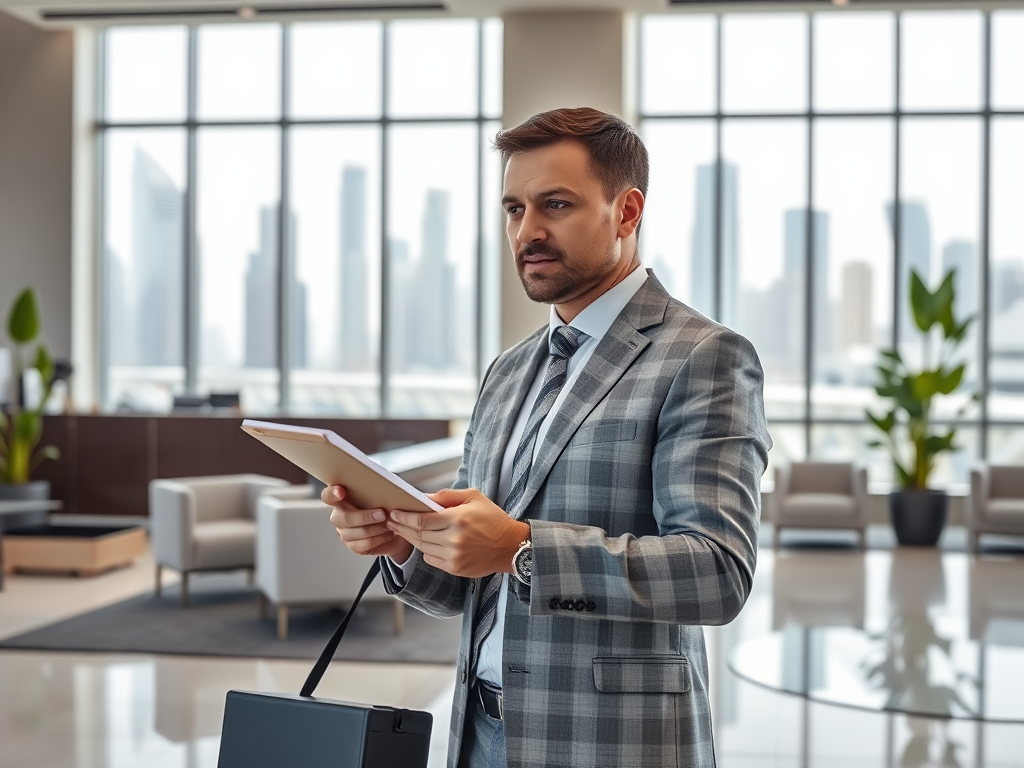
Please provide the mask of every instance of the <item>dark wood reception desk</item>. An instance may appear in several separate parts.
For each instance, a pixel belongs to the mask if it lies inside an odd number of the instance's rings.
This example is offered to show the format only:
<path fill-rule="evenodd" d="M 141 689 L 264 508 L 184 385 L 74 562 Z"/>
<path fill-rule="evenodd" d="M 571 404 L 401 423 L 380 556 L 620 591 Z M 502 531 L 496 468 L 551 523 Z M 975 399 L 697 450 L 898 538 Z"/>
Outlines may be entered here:
<path fill-rule="evenodd" d="M 43 445 L 55 445 L 62 453 L 61 461 L 44 463 L 35 473 L 35 478 L 50 481 L 52 498 L 63 502 L 63 512 L 72 514 L 144 516 L 148 514 L 148 481 L 158 478 L 254 473 L 282 478 L 297 483 L 307 482 L 303 472 L 240 430 L 241 415 L 51 415 L 45 418 Z M 287 417 L 267 420 L 332 429 L 367 454 L 450 436 L 448 420 L 387 419 L 305 419 Z"/>

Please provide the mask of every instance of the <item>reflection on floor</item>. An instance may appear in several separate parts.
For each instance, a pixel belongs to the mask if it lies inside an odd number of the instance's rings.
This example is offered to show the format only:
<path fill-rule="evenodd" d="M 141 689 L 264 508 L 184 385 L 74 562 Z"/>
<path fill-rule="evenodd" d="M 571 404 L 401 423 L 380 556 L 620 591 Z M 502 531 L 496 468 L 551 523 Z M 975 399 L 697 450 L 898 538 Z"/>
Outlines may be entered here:
<path fill-rule="evenodd" d="M 1024 725 L 907 717 L 813 702 L 742 680 L 728 668 L 730 654 L 742 644 L 774 632 L 801 634 L 803 626 L 861 627 L 873 632 L 886 627 L 896 615 L 923 610 L 940 633 L 985 640 L 989 671 L 1024 648 L 1024 560 L 916 550 L 858 552 L 783 550 L 762 550 L 753 594 L 739 619 L 727 627 L 707 629 L 718 762 L 724 768 L 931 766 L 1024 766 Z M 297 691 L 309 668 L 309 662 L 0 651 L 0 768 L 213 768 L 216 764 L 224 692 L 230 688 Z M 130 568 L 91 579 L 12 575 L 0 595 L 0 637 L 7 637 L 75 613 L 109 604 L 151 588 L 152 564 L 146 557 Z M 328 697 L 431 710 L 435 717 L 431 766 L 443 766 L 454 671 L 448 666 L 335 663 L 317 693 Z M 993 702 L 1024 695 L 1000 675 L 983 678 Z"/>

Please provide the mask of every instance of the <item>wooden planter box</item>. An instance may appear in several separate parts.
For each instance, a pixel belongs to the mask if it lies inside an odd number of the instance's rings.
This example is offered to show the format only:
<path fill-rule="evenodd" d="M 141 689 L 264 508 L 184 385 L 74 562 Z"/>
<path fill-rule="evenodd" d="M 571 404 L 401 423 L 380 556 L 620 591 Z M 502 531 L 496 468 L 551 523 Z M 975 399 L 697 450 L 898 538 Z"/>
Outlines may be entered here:
<path fill-rule="evenodd" d="M 79 576 L 93 576 L 115 567 L 129 564 L 146 550 L 147 538 L 145 530 L 140 527 L 111 527 L 42 525 L 21 528 L 4 532 L 2 540 L 2 558 L 4 573 L 10 573 L 16 570 L 35 571 L 69 572 Z"/>

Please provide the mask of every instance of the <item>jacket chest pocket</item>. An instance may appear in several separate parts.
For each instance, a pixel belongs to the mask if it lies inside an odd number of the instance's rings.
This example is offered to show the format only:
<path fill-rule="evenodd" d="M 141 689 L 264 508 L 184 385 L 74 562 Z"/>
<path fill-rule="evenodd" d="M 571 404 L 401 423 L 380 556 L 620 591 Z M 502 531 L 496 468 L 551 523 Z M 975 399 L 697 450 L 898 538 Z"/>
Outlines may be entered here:
<path fill-rule="evenodd" d="M 590 445 L 603 443 L 635 441 L 638 430 L 638 425 L 635 421 L 603 422 L 592 425 L 584 425 L 575 434 L 571 442 L 572 446 Z"/>

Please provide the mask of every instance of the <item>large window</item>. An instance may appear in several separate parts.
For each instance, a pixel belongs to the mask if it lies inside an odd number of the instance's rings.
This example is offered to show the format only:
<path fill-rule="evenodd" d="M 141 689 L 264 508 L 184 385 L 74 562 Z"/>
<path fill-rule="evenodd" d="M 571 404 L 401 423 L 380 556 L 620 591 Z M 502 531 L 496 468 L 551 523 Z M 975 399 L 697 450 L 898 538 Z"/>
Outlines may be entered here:
<path fill-rule="evenodd" d="M 425 21 L 116 27 L 102 35 L 100 131 L 102 182 L 103 401 L 108 409 L 169 410 L 175 397 L 237 392 L 246 412 L 330 413 L 335 415 L 457 417 L 470 413 L 481 368 L 497 353 L 496 282 L 502 225 L 498 194 L 499 159 L 488 147 L 500 121 L 501 22 L 497 20 Z"/>
<path fill-rule="evenodd" d="M 896 344 L 913 359 L 925 353 L 911 328 L 907 294 L 910 268 L 918 269 L 933 286 L 950 267 L 956 267 L 959 312 L 978 316 L 964 353 L 968 368 L 965 392 L 938 404 L 938 420 L 961 425 L 960 451 L 939 465 L 939 483 L 965 483 L 970 462 L 981 455 L 997 462 L 1024 462 L 1024 104 L 1024 12 L 964 10 L 897 12 L 845 12 L 647 16 L 640 25 L 640 126 L 651 153 L 652 177 L 642 248 L 646 260 L 673 295 L 746 335 L 755 344 L 766 373 L 766 405 L 778 456 L 851 459 L 870 463 L 874 480 L 892 480 L 885 454 L 868 450 L 864 409 L 877 404 L 873 388 L 878 350 Z M 977 407 L 967 402 L 971 390 L 986 393 Z"/>

